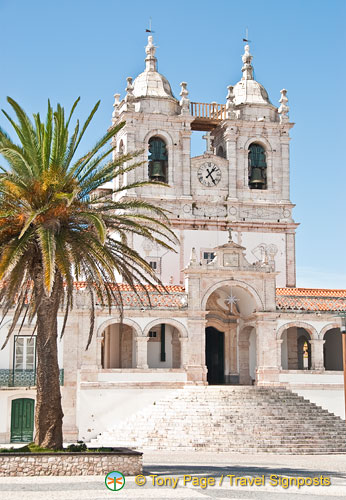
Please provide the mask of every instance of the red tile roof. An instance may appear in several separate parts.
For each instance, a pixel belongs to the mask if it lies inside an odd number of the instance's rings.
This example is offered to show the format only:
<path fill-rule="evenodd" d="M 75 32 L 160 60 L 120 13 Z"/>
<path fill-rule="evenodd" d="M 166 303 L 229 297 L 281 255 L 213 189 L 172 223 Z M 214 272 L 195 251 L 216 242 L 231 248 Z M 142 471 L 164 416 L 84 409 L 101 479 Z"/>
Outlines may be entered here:
<path fill-rule="evenodd" d="M 346 289 L 324 289 L 302 288 L 276 288 L 276 295 L 292 296 L 317 297 L 338 297 L 336 298 L 346 297 Z"/>
<path fill-rule="evenodd" d="M 346 311 L 346 290 L 324 289 L 296 288 L 276 288 L 276 301 L 277 309 L 284 310 L 317 311 Z"/>
<path fill-rule="evenodd" d="M 134 285 L 134 289 L 128 284 L 122 283 L 114 284 L 112 288 L 115 290 L 117 289 L 123 292 L 130 292 L 136 290 L 137 292 L 146 290 L 149 292 L 158 292 L 156 291 L 163 292 L 174 293 L 184 293 L 186 289 L 182 286 L 178 285 L 167 285 L 164 287 L 159 285 L 155 288 L 154 286 L 150 285 Z M 75 282 L 74 284 L 75 288 L 79 290 L 87 287 L 87 282 Z"/>

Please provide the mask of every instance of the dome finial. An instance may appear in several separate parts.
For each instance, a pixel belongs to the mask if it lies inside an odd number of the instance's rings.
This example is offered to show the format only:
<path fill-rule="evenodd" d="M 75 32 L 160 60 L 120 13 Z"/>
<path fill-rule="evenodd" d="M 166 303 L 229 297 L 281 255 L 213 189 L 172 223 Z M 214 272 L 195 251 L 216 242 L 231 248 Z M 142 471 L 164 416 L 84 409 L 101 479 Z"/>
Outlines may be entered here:
<path fill-rule="evenodd" d="M 149 34 L 148 39 L 148 43 L 145 50 L 147 55 L 145 60 L 146 64 L 146 68 L 145 71 L 148 72 L 150 71 L 155 72 L 157 71 L 157 59 L 155 55 L 156 48 L 153 43 L 153 36 Z"/>
<path fill-rule="evenodd" d="M 245 50 L 244 54 L 242 57 L 243 64 L 242 71 L 243 73 L 242 80 L 253 80 L 253 67 L 251 63 L 253 57 L 250 53 L 250 47 L 247 43 L 244 48 Z"/>

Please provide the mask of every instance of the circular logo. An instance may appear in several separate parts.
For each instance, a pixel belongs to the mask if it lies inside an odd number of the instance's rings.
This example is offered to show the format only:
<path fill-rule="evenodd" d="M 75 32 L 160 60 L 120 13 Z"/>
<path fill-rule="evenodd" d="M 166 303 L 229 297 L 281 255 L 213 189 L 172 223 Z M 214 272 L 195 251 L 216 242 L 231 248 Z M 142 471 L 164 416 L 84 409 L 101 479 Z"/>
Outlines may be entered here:
<path fill-rule="evenodd" d="M 123 474 L 121 472 L 117 471 L 113 471 L 109 473 L 108 473 L 105 478 L 105 483 L 107 488 L 113 491 L 118 491 L 122 489 L 125 485 L 125 478 Z"/>

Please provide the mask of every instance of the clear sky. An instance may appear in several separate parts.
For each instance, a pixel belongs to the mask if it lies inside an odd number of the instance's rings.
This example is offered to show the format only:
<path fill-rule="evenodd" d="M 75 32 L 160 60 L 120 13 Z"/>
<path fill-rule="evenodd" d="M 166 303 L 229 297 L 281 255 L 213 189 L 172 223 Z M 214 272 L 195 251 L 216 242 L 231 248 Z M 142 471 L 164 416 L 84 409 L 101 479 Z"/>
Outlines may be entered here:
<path fill-rule="evenodd" d="M 282 87 L 288 90 L 291 121 L 296 123 L 291 135 L 291 201 L 296 204 L 294 219 L 301 224 L 297 231 L 297 286 L 346 288 L 346 248 L 345 205 L 346 201 L 345 44 L 346 1 L 342 0 L 291 0 L 285 3 L 274 0 L 189 0 L 169 2 L 161 0 L 58 0 L 0 0 L 0 108 L 10 109 L 5 96 L 12 96 L 29 112 L 45 112 L 47 99 L 69 107 L 77 96 L 82 98 L 76 116 L 84 118 L 97 100 L 103 101 L 84 144 L 86 149 L 109 127 L 114 93 L 124 94 L 127 76 L 136 77 L 144 68 L 145 29 L 151 16 L 160 70 L 168 79 L 176 96 L 180 93 L 179 82 L 187 81 L 191 100 L 206 102 L 225 102 L 227 85 L 234 84 L 241 78 L 242 39 L 248 26 L 256 79 L 265 86 L 273 103 L 277 106 Z M 203 147 L 196 139 L 193 143 L 193 154 L 203 153 Z M 0 116 L 0 125 L 10 131 L 6 118 Z"/>

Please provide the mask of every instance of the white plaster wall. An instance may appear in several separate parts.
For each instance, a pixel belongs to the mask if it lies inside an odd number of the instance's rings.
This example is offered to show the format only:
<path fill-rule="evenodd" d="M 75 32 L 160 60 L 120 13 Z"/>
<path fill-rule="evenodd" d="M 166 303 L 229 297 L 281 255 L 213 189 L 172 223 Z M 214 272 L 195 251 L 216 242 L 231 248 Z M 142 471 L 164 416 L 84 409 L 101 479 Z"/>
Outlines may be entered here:
<path fill-rule="evenodd" d="M 167 250 L 166 248 L 154 244 L 137 235 L 134 235 L 133 240 L 133 247 L 146 261 L 150 260 L 149 257 L 161 258 L 161 272 L 157 274 L 164 284 L 178 284 L 180 279 L 180 253 L 179 245 L 171 245 L 178 251 L 176 252 Z M 179 238 L 179 231 L 175 231 L 177 238 Z"/>
<path fill-rule="evenodd" d="M 13 369 L 13 360 L 14 338 L 14 334 L 12 334 L 5 348 L 1 349 L 7 335 L 10 323 L 7 317 L 4 321 L 4 326 L 0 330 L 0 369 Z M 62 318 L 58 318 L 58 338 L 57 342 L 58 356 L 58 362 L 61 369 L 63 366 L 63 347 L 64 337 L 61 339 L 59 338 L 63 321 Z M 29 328 L 24 326 L 21 332 L 21 335 L 29 335 L 34 328 L 34 324 Z M 67 331 L 64 333 L 69 334 L 69 332 Z M 15 334 L 18 330 L 17 328 Z"/>
<path fill-rule="evenodd" d="M 345 419 L 345 408 L 344 393 L 343 389 L 331 389 L 327 388 L 323 389 L 307 389 L 301 388 L 296 388 L 292 391 L 334 414 L 344 419 Z"/>
<path fill-rule="evenodd" d="M 78 402 L 77 425 L 79 429 L 79 439 L 87 441 L 96 437 L 100 433 L 115 427 L 122 421 L 128 418 L 135 413 L 152 404 L 157 400 L 169 397 L 174 393 L 174 389 L 113 389 L 81 390 L 78 394 Z"/>
<path fill-rule="evenodd" d="M 191 249 L 195 247 L 197 254 L 197 258 L 200 259 L 200 253 L 201 249 L 212 249 L 220 245 L 227 243 L 228 239 L 228 233 L 225 231 L 221 231 L 211 230 L 205 229 L 207 230 L 185 230 L 184 233 L 185 237 L 184 248 L 184 266 L 188 265 L 191 255 Z M 237 238 L 235 233 L 234 241 L 237 242 Z"/>
<path fill-rule="evenodd" d="M 165 332 L 165 343 L 166 361 L 164 362 L 160 361 L 161 343 L 160 341 L 152 341 L 148 340 L 147 344 L 148 354 L 147 356 L 149 368 L 172 368 L 172 333 L 173 327 L 170 325 L 166 325 Z"/>
<path fill-rule="evenodd" d="M 11 338 L 8 343 L 4 349 L 0 350 L 0 369 L 7 369 L 12 368 L 13 364 L 13 358 L 11 355 L 13 351 L 13 346 L 12 348 L 13 341 Z M 1 344 L 2 346 L 4 339 L 2 335 L 0 339 Z"/>
<path fill-rule="evenodd" d="M 275 270 L 280 273 L 276 279 L 276 287 L 286 287 L 286 245 L 285 234 L 273 233 L 251 232 L 241 232 L 241 245 L 246 248 L 245 256 L 250 263 L 255 263 L 258 259 L 252 252 L 257 246 L 263 243 L 267 245 L 272 244 L 276 245 L 278 251 L 275 257 Z"/>

